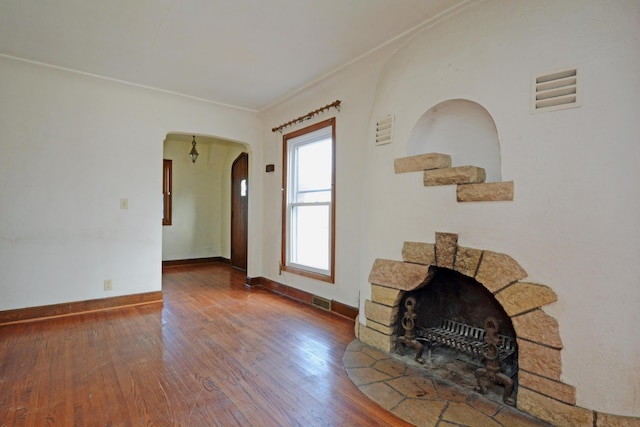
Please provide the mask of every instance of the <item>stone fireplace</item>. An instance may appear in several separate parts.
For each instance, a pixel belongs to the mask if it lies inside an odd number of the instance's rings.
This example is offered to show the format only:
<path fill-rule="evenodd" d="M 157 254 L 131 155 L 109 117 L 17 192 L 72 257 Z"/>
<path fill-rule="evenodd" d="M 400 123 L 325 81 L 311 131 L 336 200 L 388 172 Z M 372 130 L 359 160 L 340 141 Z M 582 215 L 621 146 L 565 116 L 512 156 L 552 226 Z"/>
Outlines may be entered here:
<path fill-rule="evenodd" d="M 404 303 L 408 295 L 419 295 L 431 304 L 429 311 L 435 314 L 419 314 L 416 322 L 426 327 L 435 325 L 446 316 L 478 328 L 487 315 L 500 316 L 500 334 L 513 337 L 518 347 L 513 354 L 513 365 L 517 367 L 517 372 L 512 372 L 517 390 L 516 408 L 557 425 L 590 425 L 593 421 L 593 412 L 575 405 L 575 388 L 561 381 L 562 366 L 560 354 L 562 347 L 557 321 L 540 309 L 558 298 L 549 286 L 522 281 L 527 277 L 526 271 L 509 255 L 486 250 L 458 246 L 458 235 L 450 233 L 436 233 L 435 244 L 425 243 L 405 242 L 402 251 L 403 261 L 376 259 L 369 276 L 372 298 L 365 301 L 366 325 L 357 324 L 356 333 L 360 341 L 388 353 L 396 352 L 398 337 L 404 333 L 399 326 L 405 309 Z M 476 286 L 476 296 L 463 295 L 461 302 L 450 304 L 442 300 L 459 294 Z M 478 297 L 486 308 L 479 309 Z"/>

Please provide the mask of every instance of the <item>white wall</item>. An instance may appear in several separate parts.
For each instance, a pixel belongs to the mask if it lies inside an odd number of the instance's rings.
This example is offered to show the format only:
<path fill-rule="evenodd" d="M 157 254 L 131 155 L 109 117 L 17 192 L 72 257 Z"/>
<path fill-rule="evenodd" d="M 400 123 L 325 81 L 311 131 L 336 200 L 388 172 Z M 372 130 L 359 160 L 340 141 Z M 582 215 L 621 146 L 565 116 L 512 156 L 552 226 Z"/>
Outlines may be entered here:
<path fill-rule="evenodd" d="M 337 114 L 337 276 L 335 285 L 322 284 L 287 273 L 278 276 L 280 240 L 281 136 L 264 130 L 265 163 L 276 163 L 276 173 L 264 177 L 263 273 L 266 277 L 309 292 L 361 307 L 360 321 L 364 322 L 364 300 L 371 297 L 367 277 L 375 258 L 400 259 L 403 241 L 434 242 L 435 232 L 457 232 L 461 245 L 511 254 L 530 275 L 527 280 L 552 286 L 560 299 L 546 310 L 558 319 L 565 348 L 562 352 L 563 380 L 577 388 L 577 405 L 619 415 L 640 416 L 640 339 L 635 329 L 640 322 L 640 244 L 639 196 L 640 170 L 635 164 L 640 155 L 640 119 L 640 56 L 640 3 L 630 0 L 617 2 L 540 0 L 535 2 L 497 0 L 472 3 L 468 8 L 427 28 L 389 57 L 392 46 L 331 76 L 261 115 L 267 130 L 336 99 L 344 101 L 342 111 Z M 409 155 L 418 144 L 409 144 L 415 126 L 427 110 L 450 99 L 467 99 L 484 107 L 495 121 L 500 147 L 501 179 L 515 182 L 515 200 L 511 202 L 456 203 L 455 186 L 424 188 L 420 173 L 394 175 L 393 159 Z M 531 115 L 529 109 L 531 76 L 578 65 L 584 95 L 582 108 Z M 393 144 L 375 147 L 373 131 L 376 119 L 394 113 L 397 129 Z M 443 140 L 424 141 L 425 152 L 443 150 Z"/>
<path fill-rule="evenodd" d="M 188 155 L 191 148 L 191 142 L 168 135 L 164 143 L 164 158 L 172 160 L 173 183 L 172 181 L 172 224 L 163 227 L 162 260 L 180 260 L 197 258 L 218 257 L 230 258 L 231 166 L 236 157 L 245 149 L 244 145 L 202 137 L 196 138 L 199 157 L 194 164 Z"/>
<path fill-rule="evenodd" d="M 458 233 L 461 246 L 493 250 L 513 256 L 529 274 L 528 280 L 553 287 L 560 299 L 547 310 L 558 319 L 565 348 L 562 352 L 563 381 L 577 387 L 578 406 L 624 415 L 640 415 L 640 337 L 636 330 L 640 320 L 640 197 L 637 189 L 640 173 L 636 163 L 640 156 L 640 96 L 640 2 L 560 1 L 513 2 L 506 1 L 484 1 L 430 28 L 411 41 L 388 62 L 378 88 L 373 116 L 390 112 L 396 115 L 396 143 L 381 147 L 367 146 L 363 220 L 367 239 L 361 247 L 360 282 L 364 300 L 370 293 L 366 278 L 375 257 L 399 259 L 403 240 L 433 242 L 435 231 Z M 407 155 L 410 134 L 423 113 L 444 100 L 461 98 L 474 101 L 486 108 L 496 122 L 502 158 L 502 180 L 515 182 L 514 202 L 456 203 L 455 187 L 423 188 L 420 174 L 393 174 L 393 159 Z M 578 65 L 584 97 L 581 108 L 532 115 L 529 111 L 530 78 L 534 75 Z"/>
<path fill-rule="evenodd" d="M 159 290 L 161 286 L 162 227 L 161 222 L 161 169 L 164 137 L 170 132 L 195 132 L 248 143 L 253 146 L 252 156 L 260 158 L 259 125 L 254 113 L 238 110 L 56 69 L 0 57 L 0 211 L 0 310 L 60 303 Z M 259 232 L 260 225 L 252 215 L 249 226 L 251 231 Z M 102 285 L 105 279 L 113 280 L 113 291 L 105 292 Z M 120 198 L 128 198 L 129 210 L 120 210 Z M 260 190 L 252 192 L 253 199 L 260 200 Z"/>

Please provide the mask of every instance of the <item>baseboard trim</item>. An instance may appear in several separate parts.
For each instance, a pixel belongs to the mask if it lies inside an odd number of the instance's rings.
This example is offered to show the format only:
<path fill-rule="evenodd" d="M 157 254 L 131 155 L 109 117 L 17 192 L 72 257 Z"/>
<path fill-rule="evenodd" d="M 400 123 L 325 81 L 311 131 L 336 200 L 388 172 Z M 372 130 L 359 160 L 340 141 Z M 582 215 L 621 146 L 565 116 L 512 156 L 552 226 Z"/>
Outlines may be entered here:
<path fill-rule="evenodd" d="M 251 287 L 261 288 L 278 294 L 302 303 L 306 305 L 312 306 L 313 294 L 288 286 L 264 277 L 247 277 L 245 282 L 246 286 Z M 331 313 L 354 320 L 357 317 L 359 312 L 357 308 L 352 307 L 335 300 L 331 300 Z"/>
<path fill-rule="evenodd" d="M 347 317 L 351 319 L 356 319 L 359 313 L 359 311 L 357 308 L 349 306 L 335 300 L 331 300 L 331 311 L 344 317 Z"/>
<path fill-rule="evenodd" d="M 162 265 L 163 269 L 165 268 L 185 266 L 189 266 L 205 264 L 219 263 L 223 263 L 230 264 L 232 260 L 222 257 L 208 257 L 204 258 L 199 258 L 176 260 L 172 260 L 162 261 Z"/>
<path fill-rule="evenodd" d="M 152 304 L 163 304 L 163 295 L 162 291 L 151 292 L 119 296 L 74 302 L 9 310 L 4 311 L 0 311 L 0 326 L 5 325 L 37 321 L 66 316 L 78 315 L 86 313 L 103 311 L 127 307 Z"/>

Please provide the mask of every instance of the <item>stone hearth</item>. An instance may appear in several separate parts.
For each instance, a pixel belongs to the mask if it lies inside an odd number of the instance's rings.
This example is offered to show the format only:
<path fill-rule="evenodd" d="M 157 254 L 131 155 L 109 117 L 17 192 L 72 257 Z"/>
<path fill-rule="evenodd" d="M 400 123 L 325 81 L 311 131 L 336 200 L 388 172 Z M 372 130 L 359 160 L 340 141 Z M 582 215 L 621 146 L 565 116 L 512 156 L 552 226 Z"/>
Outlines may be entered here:
<path fill-rule="evenodd" d="M 482 396 L 439 377 L 413 360 L 401 360 L 397 355 L 386 353 L 355 340 L 347 348 L 343 357 L 343 363 L 347 374 L 360 391 L 384 408 L 406 421 L 417 426 L 471 426 L 494 427 L 508 426 L 529 427 L 548 427 L 552 425 L 536 419 L 502 403 L 489 400 Z"/>
<path fill-rule="evenodd" d="M 405 242 L 402 252 L 403 261 L 376 259 L 369 277 L 373 297 L 365 302 L 366 325 L 356 325 L 356 336 L 364 343 L 388 353 L 395 352 L 399 306 L 405 292 L 413 290 L 431 279 L 435 267 L 449 269 L 474 279 L 492 293 L 512 321 L 517 336 L 518 354 L 518 387 L 517 408 L 535 417 L 557 425 L 594 425 L 594 411 L 575 406 L 575 388 L 561 381 L 562 366 L 560 353 L 562 345 L 557 321 L 540 308 L 557 300 L 556 294 L 548 286 L 522 281 L 528 274 L 515 260 L 508 255 L 480 249 L 457 246 L 458 235 L 449 233 L 436 233 L 435 244 L 410 242 Z"/>

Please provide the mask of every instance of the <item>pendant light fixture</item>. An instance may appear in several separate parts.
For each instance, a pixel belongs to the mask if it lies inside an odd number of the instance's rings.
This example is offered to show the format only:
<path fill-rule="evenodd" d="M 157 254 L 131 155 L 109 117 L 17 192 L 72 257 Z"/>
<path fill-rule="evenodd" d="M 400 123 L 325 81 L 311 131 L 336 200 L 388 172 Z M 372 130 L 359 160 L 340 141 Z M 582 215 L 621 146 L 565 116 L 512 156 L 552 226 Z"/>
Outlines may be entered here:
<path fill-rule="evenodd" d="M 193 136 L 192 144 L 192 148 L 189 154 L 190 158 L 194 164 L 196 160 L 199 155 L 199 154 L 196 148 L 196 143 L 195 136 Z"/>

